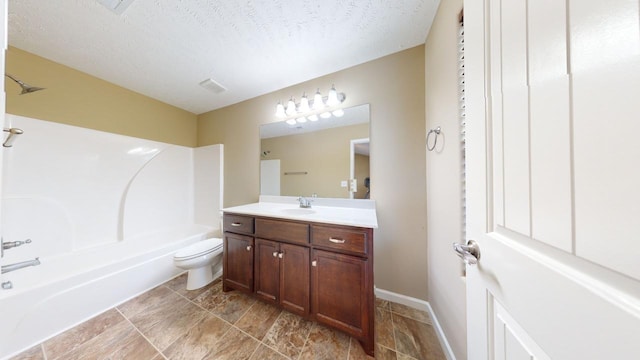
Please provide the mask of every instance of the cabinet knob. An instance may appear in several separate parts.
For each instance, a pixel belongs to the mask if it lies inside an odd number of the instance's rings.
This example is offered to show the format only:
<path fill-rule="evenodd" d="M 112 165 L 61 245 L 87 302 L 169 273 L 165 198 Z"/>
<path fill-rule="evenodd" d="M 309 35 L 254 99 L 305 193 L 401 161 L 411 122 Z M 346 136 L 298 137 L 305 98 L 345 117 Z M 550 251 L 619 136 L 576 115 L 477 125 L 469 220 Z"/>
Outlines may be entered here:
<path fill-rule="evenodd" d="M 283 251 L 282 253 L 281 251 L 278 255 L 279 258 L 282 259 L 284 255 Z"/>
<path fill-rule="evenodd" d="M 274 252 L 273 253 L 273 257 L 277 257 L 278 256 L 278 252 L 276 251 Z"/>
<path fill-rule="evenodd" d="M 313 261 L 312 261 L 311 265 L 314 267 L 318 266 L 317 265 L 317 261 L 315 260 Z"/>
<path fill-rule="evenodd" d="M 251 251 L 251 245 L 250 245 L 246 247 L 247 252 L 248 251 Z"/>

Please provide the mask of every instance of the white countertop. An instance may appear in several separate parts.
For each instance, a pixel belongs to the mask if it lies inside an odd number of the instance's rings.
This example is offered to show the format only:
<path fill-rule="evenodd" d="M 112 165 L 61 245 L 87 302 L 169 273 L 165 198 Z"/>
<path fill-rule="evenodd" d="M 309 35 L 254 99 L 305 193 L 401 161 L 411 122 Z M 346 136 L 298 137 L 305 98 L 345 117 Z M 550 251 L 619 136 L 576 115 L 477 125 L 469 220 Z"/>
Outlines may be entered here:
<path fill-rule="evenodd" d="M 299 203 L 296 197 L 282 196 L 260 196 L 259 202 L 255 203 L 221 209 L 223 212 L 297 220 L 371 228 L 378 228 L 375 204 L 375 200 L 347 199 L 311 198 L 312 202 L 312 207 L 307 209 L 299 207 Z"/>

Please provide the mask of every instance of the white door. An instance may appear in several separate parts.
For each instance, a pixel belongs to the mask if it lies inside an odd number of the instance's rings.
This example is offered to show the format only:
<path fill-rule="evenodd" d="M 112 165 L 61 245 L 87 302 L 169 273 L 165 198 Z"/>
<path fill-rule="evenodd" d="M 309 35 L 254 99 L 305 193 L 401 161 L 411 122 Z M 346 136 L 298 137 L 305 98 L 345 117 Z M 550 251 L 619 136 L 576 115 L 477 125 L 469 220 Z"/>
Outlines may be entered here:
<path fill-rule="evenodd" d="M 364 183 L 364 179 L 358 179 L 358 174 L 359 172 L 356 163 L 356 154 L 369 155 L 369 145 L 370 141 L 368 137 L 363 139 L 354 139 L 350 140 L 350 160 L 349 195 L 349 199 L 360 198 L 364 198 L 365 193 L 360 196 L 356 197 L 356 192 L 357 194 L 359 188 L 358 183 L 360 182 Z M 367 190 L 361 188 L 361 191 L 364 191 L 366 193 Z"/>
<path fill-rule="evenodd" d="M 280 171 L 280 162 L 279 158 L 274 160 L 260 160 L 260 195 L 268 195 L 279 196 L 281 192 Z"/>
<path fill-rule="evenodd" d="M 468 359 L 640 359 L 640 157 L 640 41 L 639 2 L 635 0 L 484 0 L 465 1 L 465 49 L 467 110 L 467 236 L 479 243 L 480 257 L 477 265 L 467 265 Z"/>

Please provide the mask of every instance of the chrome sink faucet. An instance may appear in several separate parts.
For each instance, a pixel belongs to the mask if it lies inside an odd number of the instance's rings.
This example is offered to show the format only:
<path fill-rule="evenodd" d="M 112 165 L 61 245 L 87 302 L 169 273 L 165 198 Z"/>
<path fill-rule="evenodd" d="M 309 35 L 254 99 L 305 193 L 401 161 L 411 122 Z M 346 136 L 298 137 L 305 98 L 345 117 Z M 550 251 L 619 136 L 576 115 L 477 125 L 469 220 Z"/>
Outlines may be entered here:
<path fill-rule="evenodd" d="M 300 208 L 311 208 L 311 202 L 314 200 L 311 200 L 305 197 L 301 196 L 298 198 Z"/>

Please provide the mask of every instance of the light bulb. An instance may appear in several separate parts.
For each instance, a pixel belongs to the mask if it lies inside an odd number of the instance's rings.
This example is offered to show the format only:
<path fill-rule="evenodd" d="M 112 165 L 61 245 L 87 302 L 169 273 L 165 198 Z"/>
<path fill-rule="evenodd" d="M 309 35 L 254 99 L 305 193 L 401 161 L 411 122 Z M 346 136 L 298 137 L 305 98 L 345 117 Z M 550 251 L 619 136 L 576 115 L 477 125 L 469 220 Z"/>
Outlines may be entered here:
<path fill-rule="evenodd" d="M 275 116 L 279 118 L 283 118 L 286 116 L 285 111 L 285 109 L 282 103 L 280 102 L 279 101 L 276 107 L 276 111 Z"/>
<path fill-rule="evenodd" d="M 344 110 L 342 109 L 337 109 L 332 112 L 332 115 L 336 117 L 342 117 L 344 114 Z"/>
<path fill-rule="evenodd" d="M 303 93 L 303 95 L 301 99 L 300 100 L 299 111 L 302 113 L 306 113 L 310 111 L 309 102 L 308 98 L 307 98 L 306 94 Z"/>
<path fill-rule="evenodd" d="M 294 101 L 292 97 L 288 102 L 287 104 L 286 111 L 286 115 L 291 116 L 296 114 L 296 106 Z"/>
<path fill-rule="evenodd" d="M 329 112 L 324 112 L 320 114 L 320 117 L 324 119 L 330 118 L 331 117 L 331 113 Z"/>
<path fill-rule="evenodd" d="M 325 106 L 322 96 L 319 90 L 320 89 L 318 89 L 314 97 L 313 105 L 313 109 L 316 110 L 320 110 L 324 108 Z"/>
<path fill-rule="evenodd" d="M 290 125 L 294 125 L 296 124 L 296 120 L 294 119 L 290 119 L 286 120 L 286 123 Z"/>
<path fill-rule="evenodd" d="M 304 117 L 300 117 L 295 119 L 296 121 L 296 122 L 300 123 L 304 123 L 308 120 Z"/>
<path fill-rule="evenodd" d="M 318 121 L 318 115 L 314 114 L 309 116 L 308 115 L 307 119 L 313 122 L 316 121 Z"/>
<path fill-rule="evenodd" d="M 334 85 L 332 85 L 332 87 L 328 94 L 327 105 L 331 107 L 339 105 L 340 103 L 337 92 Z"/>

